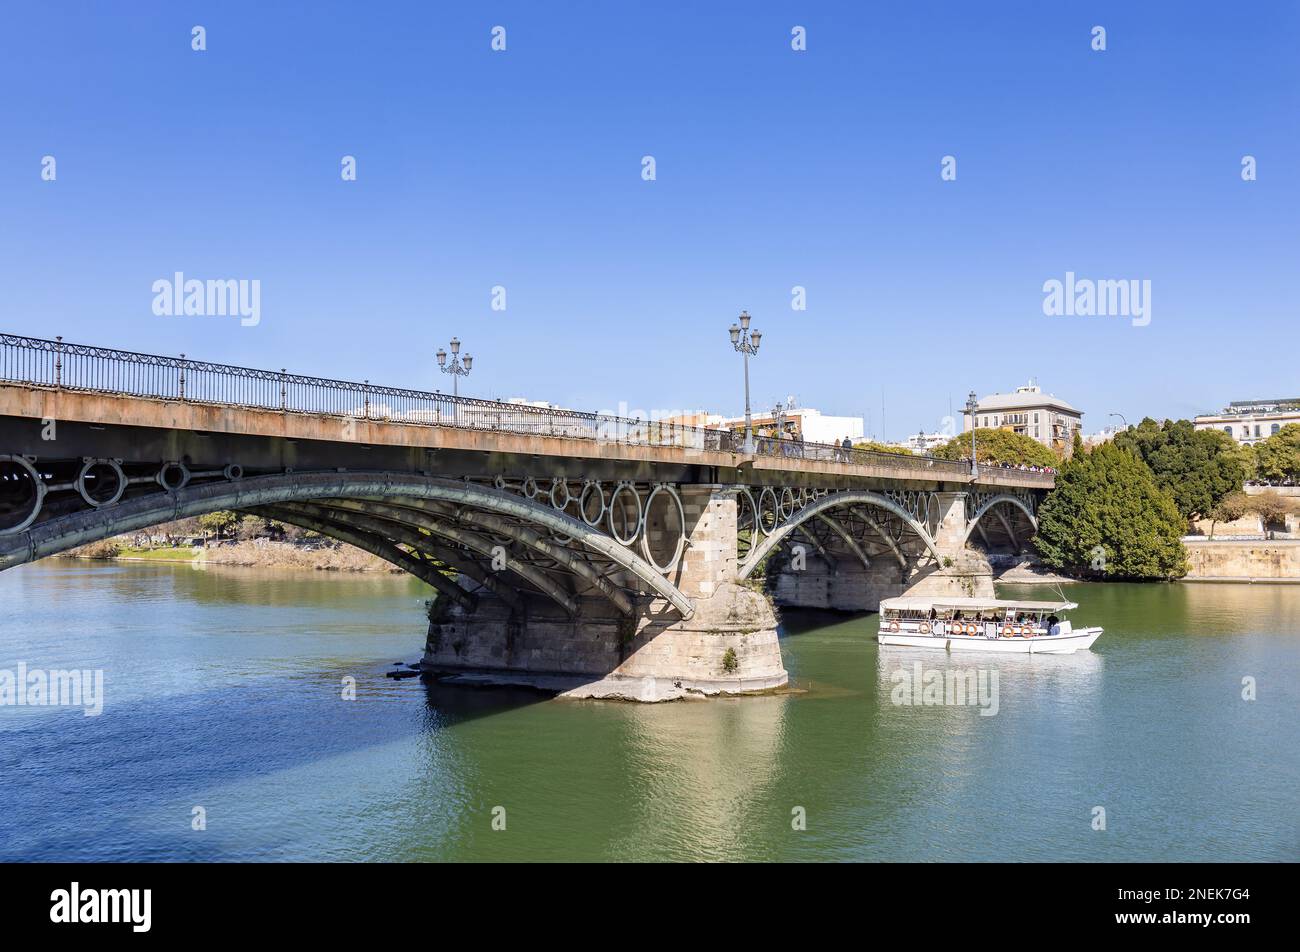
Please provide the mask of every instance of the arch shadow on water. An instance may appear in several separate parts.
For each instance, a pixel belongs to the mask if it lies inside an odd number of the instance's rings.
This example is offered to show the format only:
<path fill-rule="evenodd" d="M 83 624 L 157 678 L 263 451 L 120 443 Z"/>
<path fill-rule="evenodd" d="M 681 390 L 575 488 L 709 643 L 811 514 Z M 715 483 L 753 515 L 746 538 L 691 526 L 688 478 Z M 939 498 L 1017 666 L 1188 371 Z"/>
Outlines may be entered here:
<path fill-rule="evenodd" d="M 544 692 L 510 688 L 481 689 L 413 679 L 396 681 L 384 677 L 384 662 L 317 670 L 291 679 L 254 678 L 243 685 L 116 704 L 99 717 L 85 717 L 80 708 L 39 712 L 26 723 L 0 723 L 0 861 L 232 860 L 276 858 L 227 846 L 219 837 L 195 836 L 189 829 L 191 804 L 201 804 L 217 790 L 339 760 L 383 746 L 443 734 L 475 720 L 513 712 L 550 699 Z M 342 701 L 339 680 L 346 672 L 358 677 L 358 700 Z M 145 817 L 174 816 L 175 825 L 165 830 Z M 312 729 L 325 721 L 327 730 Z"/>

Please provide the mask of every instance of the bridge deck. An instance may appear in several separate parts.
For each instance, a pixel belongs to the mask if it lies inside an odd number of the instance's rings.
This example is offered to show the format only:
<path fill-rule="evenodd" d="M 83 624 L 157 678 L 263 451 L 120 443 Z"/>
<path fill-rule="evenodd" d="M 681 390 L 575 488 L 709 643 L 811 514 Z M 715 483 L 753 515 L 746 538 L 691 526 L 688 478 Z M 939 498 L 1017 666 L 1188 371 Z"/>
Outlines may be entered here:
<path fill-rule="evenodd" d="M 702 466 L 729 469 L 745 467 L 755 474 L 802 474 L 883 479 L 971 483 L 968 463 L 854 451 L 850 459 L 756 454 L 750 458 L 732 449 L 710 449 L 659 441 L 653 434 L 641 442 L 474 428 L 444 424 L 432 425 L 173 401 L 0 383 L 0 416 L 92 424 L 341 443 L 362 446 L 432 449 L 581 460 Z M 1053 475 L 982 467 L 976 486 L 1051 489 Z"/>
<path fill-rule="evenodd" d="M 753 474 L 822 476 L 971 484 L 970 462 L 787 441 L 761 441 L 755 455 L 741 454 L 737 437 L 728 431 L 431 393 L 98 348 L 0 334 L 0 416 L 76 423 L 350 444 L 354 447 L 384 447 L 600 461 L 710 467 Z M 976 486 L 1047 489 L 1055 485 L 1052 474 L 980 467 Z"/>

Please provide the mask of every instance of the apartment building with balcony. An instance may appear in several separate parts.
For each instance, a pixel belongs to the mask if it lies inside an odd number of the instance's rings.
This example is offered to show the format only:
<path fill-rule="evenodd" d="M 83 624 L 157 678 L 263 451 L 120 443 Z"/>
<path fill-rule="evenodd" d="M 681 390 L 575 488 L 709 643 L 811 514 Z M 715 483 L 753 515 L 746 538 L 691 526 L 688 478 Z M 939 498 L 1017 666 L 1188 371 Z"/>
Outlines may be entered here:
<path fill-rule="evenodd" d="M 973 414 L 968 410 L 963 413 L 965 433 L 973 428 L 1006 429 L 1031 438 L 1067 457 L 1072 451 L 1074 436 L 1082 431 L 1082 412 L 1067 402 L 1051 394 L 1045 394 L 1034 381 L 1008 394 L 996 393 L 979 399 Z"/>

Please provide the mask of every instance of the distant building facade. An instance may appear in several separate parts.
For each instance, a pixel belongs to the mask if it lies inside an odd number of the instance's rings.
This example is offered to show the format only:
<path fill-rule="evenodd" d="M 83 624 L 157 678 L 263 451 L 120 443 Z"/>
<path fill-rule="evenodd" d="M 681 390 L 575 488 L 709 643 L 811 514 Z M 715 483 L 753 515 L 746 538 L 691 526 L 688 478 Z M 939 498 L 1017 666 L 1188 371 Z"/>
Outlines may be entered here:
<path fill-rule="evenodd" d="M 1067 457 L 1072 451 L 1074 435 L 1082 431 L 1082 412 L 1065 401 L 1050 394 L 1044 394 L 1039 386 L 1031 382 L 1010 394 L 994 394 L 980 399 L 974 414 L 964 410 L 964 428 L 967 433 L 973 428 L 1006 429 L 1031 438 Z"/>
<path fill-rule="evenodd" d="M 929 454 L 938 447 L 947 443 L 953 438 L 941 432 L 926 433 L 921 432 L 907 438 L 900 444 L 894 444 L 918 454 Z"/>
<path fill-rule="evenodd" d="M 1112 441 L 1120 429 L 1114 426 L 1107 426 L 1097 433 L 1084 435 L 1082 438 L 1083 446 L 1091 448 Z"/>
<path fill-rule="evenodd" d="M 1197 430 L 1219 430 L 1232 436 L 1239 444 L 1252 445 L 1266 439 L 1280 431 L 1286 425 L 1300 422 L 1300 398 L 1272 400 L 1233 401 L 1221 413 L 1196 416 L 1193 423 Z"/>
<path fill-rule="evenodd" d="M 771 411 L 756 412 L 752 413 L 752 426 L 756 435 L 774 437 L 778 435 L 778 429 L 786 436 L 814 443 L 840 443 L 846 437 L 855 442 L 860 441 L 864 434 L 864 421 L 862 417 L 837 416 L 825 414 L 816 409 L 807 407 L 789 407 L 778 414 Z M 745 423 L 744 416 L 725 420 L 723 427 L 743 434 Z"/>

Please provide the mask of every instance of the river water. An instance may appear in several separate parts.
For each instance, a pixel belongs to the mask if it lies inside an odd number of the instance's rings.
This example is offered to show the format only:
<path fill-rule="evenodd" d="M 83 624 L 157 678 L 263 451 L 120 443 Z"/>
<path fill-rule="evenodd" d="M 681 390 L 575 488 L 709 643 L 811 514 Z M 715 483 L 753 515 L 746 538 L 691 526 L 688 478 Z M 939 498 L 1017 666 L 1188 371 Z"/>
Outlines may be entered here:
<path fill-rule="evenodd" d="M 1300 585 L 1077 585 L 1066 592 L 1084 605 L 1075 620 L 1107 628 L 1093 651 L 1072 656 L 1001 657 L 877 647 L 877 617 L 787 610 L 781 647 L 798 694 L 654 705 L 548 699 L 526 691 L 464 689 L 383 678 L 393 661 L 416 661 L 423 639 L 423 586 L 413 580 L 170 565 L 51 561 L 0 573 L 0 670 L 102 669 L 103 714 L 87 717 L 79 707 L 0 706 L 0 860 L 481 860 L 640 859 L 905 860 L 1298 860 L 1300 851 Z M 904 680 L 952 669 L 987 679 L 983 704 L 901 704 Z M 1045 598 L 1045 590 L 1007 588 L 1001 594 Z M 356 678 L 356 700 L 342 699 L 344 678 Z"/>

